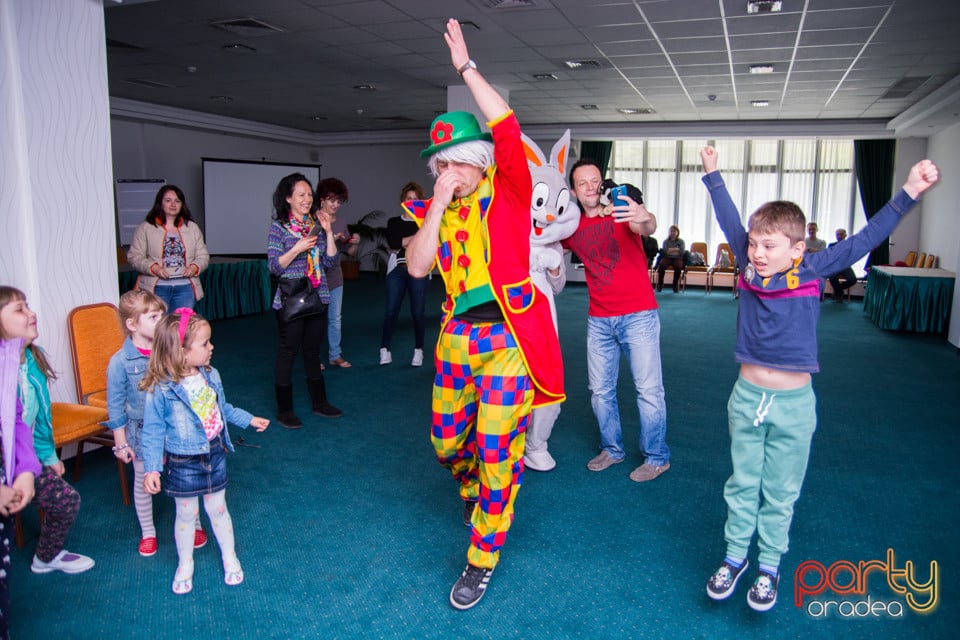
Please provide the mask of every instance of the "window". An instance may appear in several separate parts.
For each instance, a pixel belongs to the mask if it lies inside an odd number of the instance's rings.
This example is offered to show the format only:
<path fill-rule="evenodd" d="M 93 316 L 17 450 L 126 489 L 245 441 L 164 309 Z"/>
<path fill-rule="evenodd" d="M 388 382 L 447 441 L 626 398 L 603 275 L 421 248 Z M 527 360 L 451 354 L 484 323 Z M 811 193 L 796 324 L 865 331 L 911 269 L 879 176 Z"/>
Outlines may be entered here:
<path fill-rule="evenodd" d="M 806 214 L 807 220 L 817 222 L 823 239 L 831 244 L 836 228 L 845 228 L 850 234 L 865 225 L 866 221 L 856 189 L 852 140 L 834 139 L 746 140 L 720 139 L 716 140 L 635 140 L 614 142 L 610 160 L 610 177 L 618 183 L 631 183 L 642 189 L 647 207 L 658 217 L 658 230 L 655 235 L 660 243 L 666 239 L 670 224 L 677 224 L 688 247 L 693 241 L 706 241 L 712 262 L 718 244 L 726 241 L 716 222 L 708 194 L 701 182 L 702 170 L 699 154 L 701 148 L 708 143 L 716 146 L 725 182 L 733 200 L 738 205 L 745 225 L 750 214 L 763 203 L 778 199 L 795 201 Z M 853 268 L 862 275 L 863 259 Z"/>

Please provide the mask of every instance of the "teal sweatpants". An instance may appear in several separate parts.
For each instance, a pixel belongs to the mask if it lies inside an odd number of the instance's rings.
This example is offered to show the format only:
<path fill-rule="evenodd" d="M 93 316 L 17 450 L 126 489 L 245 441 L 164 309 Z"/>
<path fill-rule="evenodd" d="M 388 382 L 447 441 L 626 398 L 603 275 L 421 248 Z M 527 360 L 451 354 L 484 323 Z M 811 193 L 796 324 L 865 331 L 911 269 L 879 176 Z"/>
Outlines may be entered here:
<path fill-rule="evenodd" d="M 787 551 L 794 505 L 800 494 L 808 462 L 811 442 L 816 426 L 816 399 L 811 385 L 789 390 L 766 389 L 738 378 L 728 402 L 728 416 L 733 473 L 724 486 L 724 495 L 728 508 L 725 535 L 728 557 L 745 559 L 754 531 L 758 533 L 759 560 L 762 565 L 779 566 L 780 557 Z"/>

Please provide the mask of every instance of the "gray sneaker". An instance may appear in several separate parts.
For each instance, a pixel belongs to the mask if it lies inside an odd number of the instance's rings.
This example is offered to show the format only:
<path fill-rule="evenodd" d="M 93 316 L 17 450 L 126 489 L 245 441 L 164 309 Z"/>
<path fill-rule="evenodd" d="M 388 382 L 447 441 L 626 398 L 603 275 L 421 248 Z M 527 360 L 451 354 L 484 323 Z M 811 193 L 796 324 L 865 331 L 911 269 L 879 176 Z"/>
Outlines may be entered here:
<path fill-rule="evenodd" d="M 466 610 L 476 605 L 483 596 L 488 585 L 493 569 L 481 568 L 468 564 L 460 577 L 454 585 L 450 593 L 450 602 L 453 607 L 459 610 Z"/>
<path fill-rule="evenodd" d="M 601 453 L 592 459 L 587 464 L 587 468 L 592 471 L 601 471 L 615 464 L 623 462 L 623 458 L 617 459 L 612 458 L 606 450 L 602 450 Z"/>
<path fill-rule="evenodd" d="M 43 574 L 55 571 L 61 571 L 68 574 L 73 574 L 85 572 L 94 566 L 95 562 L 89 557 L 79 554 L 69 552 L 65 550 L 61 550 L 50 562 L 42 562 L 35 554 L 31 566 L 31 572 L 38 574 Z"/>
<path fill-rule="evenodd" d="M 665 472 L 670 469 L 670 463 L 667 462 L 659 466 L 648 463 L 645 463 L 633 470 L 630 475 L 630 479 L 636 482 L 646 482 L 655 479 Z"/>

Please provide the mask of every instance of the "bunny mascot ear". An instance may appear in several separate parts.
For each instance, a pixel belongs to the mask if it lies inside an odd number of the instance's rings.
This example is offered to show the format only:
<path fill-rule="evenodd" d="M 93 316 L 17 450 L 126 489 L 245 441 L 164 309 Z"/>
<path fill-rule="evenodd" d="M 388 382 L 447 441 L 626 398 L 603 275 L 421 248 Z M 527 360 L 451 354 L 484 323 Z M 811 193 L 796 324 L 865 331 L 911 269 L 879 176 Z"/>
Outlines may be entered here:
<path fill-rule="evenodd" d="M 570 143 L 570 131 L 568 128 L 554 145 L 551 152 L 550 164 L 558 169 L 562 176 L 566 176 L 569 157 Z"/>
<path fill-rule="evenodd" d="M 528 166 L 532 168 L 537 168 L 545 166 L 547 162 L 546 158 L 543 153 L 535 142 L 525 134 L 521 133 L 521 139 L 524 152 L 528 162 Z"/>

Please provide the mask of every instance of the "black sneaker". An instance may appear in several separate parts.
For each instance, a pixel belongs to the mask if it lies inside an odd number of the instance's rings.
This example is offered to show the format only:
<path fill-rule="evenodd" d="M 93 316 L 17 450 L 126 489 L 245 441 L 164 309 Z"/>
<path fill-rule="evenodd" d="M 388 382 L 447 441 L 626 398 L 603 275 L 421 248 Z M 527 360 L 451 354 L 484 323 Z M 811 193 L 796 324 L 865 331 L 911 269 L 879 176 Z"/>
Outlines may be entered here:
<path fill-rule="evenodd" d="M 450 592 L 450 602 L 453 607 L 459 610 L 466 610 L 476 605 L 483 596 L 489 582 L 493 569 L 481 568 L 468 564 Z"/>
<path fill-rule="evenodd" d="M 779 580 L 779 572 L 776 576 L 760 571 L 757 576 L 747 595 L 748 604 L 753 610 L 761 612 L 767 611 L 775 605 L 777 597 L 777 591 Z"/>
<path fill-rule="evenodd" d="M 733 593 L 740 578 L 744 571 L 748 567 L 749 563 L 746 558 L 739 569 L 725 560 L 713 575 L 708 580 L 706 590 L 709 597 L 715 600 L 723 600 L 728 598 Z"/>
<path fill-rule="evenodd" d="M 462 515 L 462 519 L 465 526 L 470 527 L 472 523 L 472 517 L 475 510 L 477 504 L 477 500 L 464 500 L 463 510 Z"/>

